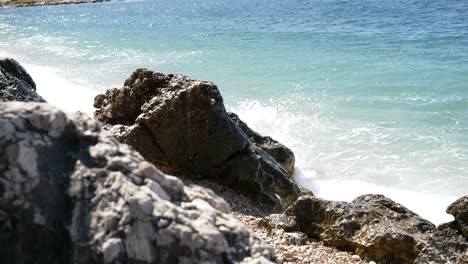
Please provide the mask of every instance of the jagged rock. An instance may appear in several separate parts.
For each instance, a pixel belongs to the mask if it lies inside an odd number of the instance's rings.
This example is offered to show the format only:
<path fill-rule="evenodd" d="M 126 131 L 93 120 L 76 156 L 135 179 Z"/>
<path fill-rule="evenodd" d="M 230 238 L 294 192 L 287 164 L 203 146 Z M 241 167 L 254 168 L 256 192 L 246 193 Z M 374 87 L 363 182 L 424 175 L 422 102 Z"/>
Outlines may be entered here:
<path fill-rule="evenodd" d="M 444 263 L 468 264 L 468 242 L 455 227 L 452 222 L 440 225 L 437 229 L 428 236 L 425 246 L 414 262 L 416 264 L 425 264 L 429 263 L 446 264 Z"/>
<path fill-rule="evenodd" d="M 30 76 L 27 72 L 18 62 L 13 59 L 9 58 L 0 58 L 0 101 L 14 101 L 37 102 L 46 102 L 43 98 L 36 93 L 36 86 L 34 82 Z"/>
<path fill-rule="evenodd" d="M 462 235 L 467 239 L 468 239 L 468 195 L 466 195 L 458 199 L 448 207 L 447 212 L 448 213 L 454 216 L 455 219 L 453 223 L 454 227 L 461 232 Z"/>
<path fill-rule="evenodd" d="M 434 225 L 401 205 L 381 195 L 362 195 L 349 203 L 330 201 L 310 196 L 302 196 L 288 208 L 282 218 L 270 219 L 273 223 L 279 219 L 288 231 L 301 231 L 305 233 L 311 238 L 323 241 L 326 245 L 335 247 L 341 250 L 350 251 L 365 259 L 373 260 L 379 263 L 416 263 L 434 263 L 451 263 L 466 252 L 466 243 L 458 231 L 452 228 L 437 230 Z"/>
<path fill-rule="evenodd" d="M 216 86 L 211 82 L 193 80 L 186 76 L 175 74 L 163 74 L 144 69 L 137 69 L 120 89 L 114 88 L 95 98 L 94 106 L 98 109 L 95 113 L 96 118 L 111 127 L 111 132 L 122 142 L 129 144 L 138 151 L 149 161 L 155 164 L 165 172 L 170 174 L 209 178 L 230 186 L 240 193 L 248 197 L 265 210 L 277 212 L 281 211 L 299 196 L 300 191 L 290 176 L 293 167 L 294 157 L 291 151 L 275 141 L 261 136 L 251 130 L 240 120 L 233 120 L 226 111 L 220 94 Z"/>
<path fill-rule="evenodd" d="M 82 114 L 68 115 L 47 104 L 11 102 L 0 104 L 0 246 L 1 263 L 215 263 L 270 263 L 274 258 L 272 250 L 228 213 L 228 205 L 210 190 L 195 185 L 185 186 L 178 178 L 164 174 L 125 144 L 121 144 L 108 132 L 102 131 L 99 123 Z"/>
<path fill-rule="evenodd" d="M 230 118 L 234 121 L 239 128 L 249 137 L 249 139 L 260 147 L 265 151 L 284 167 L 290 176 L 292 177 L 294 173 L 294 168 L 295 160 L 294 153 L 288 148 L 282 144 L 268 136 L 263 136 L 249 128 L 247 124 L 240 119 L 235 113 L 229 113 Z"/>
<path fill-rule="evenodd" d="M 468 264 L 468 196 L 463 196 L 451 204 L 447 209 L 447 213 L 454 215 L 455 220 L 451 222 L 439 225 L 434 233 L 429 239 L 428 244 L 416 260 L 415 263 L 421 264 L 430 263 L 447 263 Z"/>

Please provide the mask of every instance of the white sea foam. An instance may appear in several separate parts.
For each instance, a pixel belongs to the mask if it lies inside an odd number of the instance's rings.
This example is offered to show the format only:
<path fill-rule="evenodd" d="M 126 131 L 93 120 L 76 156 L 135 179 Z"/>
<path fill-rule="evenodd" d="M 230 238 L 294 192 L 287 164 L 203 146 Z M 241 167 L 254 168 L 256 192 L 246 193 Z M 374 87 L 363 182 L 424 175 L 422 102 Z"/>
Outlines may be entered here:
<path fill-rule="evenodd" d="M 98 90 L 93 89 L 91 85 L 77 83 L 69 80 L 63 76 L 63 72 L 59 69 L 54 67 L 35 64 L 19 55 L 10 53 L 0 52 L 0 57 L 10 57 L 14 58 L 20 62 L 22 66 L 26 68 L 28 72 L 36 83 L 37 91 L 47 102 L 67 112 L 72 112 L 81 111 L 90 115 L 94 112 L 93 103 L 94 97 L 98 94 Z"/>
<path fill-rule="evenodd" d="M 360 195 L 367 194 L 382 194 L 402 204 L 413 211 L 436 224 L 453 220 L 452 216 L 445 213 L 446 207 L 460 196 L 449 193 L 450 185 L 443 179 L 431 180 L 426 173 L 430 173 L 411 161 L 399 152 L 398 146 L 390 149 L 389 144 L 395 145 L 400 138 L 370 124 L 358 124 L 340 125 L 332 120 L 328 120 L 322 112 L 322 107 L 318 104 L 306 106 L 314 108 L 308 116 L 298 112 L 292 112 L 282 103 L 288 100 L 280 99 L 266 105 L 258 102 L 244 102 L 231 109 L 254 129 L 263 134 L 269 135 L 288 146 L 294 151 L 296 158 L 295 179 L 299 185 L 310 189 L 319 197 L 340 201 L 350 201 Z"/>
<path fill-rule="evenodd" d="M 393 187 L 389 187 L 384 185 L 371 183 L 360 180 L 324 179 L 320 179 L 315 171 L 303 171 L 299 168 L 296 168 L 295 177 L 296 182 L 300 185 L 310 189 L 319 197 L 331 200 L 340 201 L 345 201 L 349 202 L 361 195 L 366 194 L 382 194 L 401 204 L 425 218 L 436 224 L 447 222 L 453 220 L 452 216 L 445 213 L 447 206 L 458 198 L 457 196 L 448 195 L 419 191 L 415 191 Z"/>

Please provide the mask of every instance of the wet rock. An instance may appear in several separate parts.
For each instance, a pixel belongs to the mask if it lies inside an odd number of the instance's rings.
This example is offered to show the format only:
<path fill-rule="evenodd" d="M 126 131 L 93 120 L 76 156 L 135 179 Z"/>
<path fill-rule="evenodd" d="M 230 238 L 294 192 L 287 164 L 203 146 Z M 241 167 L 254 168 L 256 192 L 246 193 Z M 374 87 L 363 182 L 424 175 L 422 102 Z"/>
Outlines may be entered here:
<path fill-rule="evenodd" d="M 254 263 L 270 263 L 274 258 L 273 251 L 228 213 L 229 209 L 224 200 L 216 196 L 211 190 L 194 185 L 185 186 L 178 178 L 164 174 L 125 144 L 121 144 L 109 133 L 102 130 L 99 123 L 82 114 L 68 115 L 47 104 L 11 102 L 0 104 L 0 234 L 2 263 Z"/>
<path fill-rule="evenodd" d="M 458 231 L 452 228 L 437 230 L 434 225 L 401 205 L 381 195 L 363 195 L 349 203 L 330 201 L 310 196 L 302 196 L 288 208 L 282 221 L 288 223 L 288 229 L 304 232 L 311 238 L 323 241 L 326 245 L 335 247 L 341 250 L 352 252 L 367 260 L 374 260 L 378 263 L 415 263 L 417 258 L 417 263 L 447 263 L 442 260 L 455 261 L 466 249 L 466 244 Z"/>
<path fill-rule="evenodd" d="M 123 88 L 107 90 L 105 94 L 99 95 L 95 98 L 94 105 L 97 109 L 95 116 L 109 127 L 110 131 L 121 141 L 130 145 L 142 154 L 145 158 L 167 173 L 184 176 L 209 178 L 229 186 L 250 199 L 266 210 L 277 212 L 281 211 L 299 196 L 300 191 L 291 178 L 294 156 L 290 150 L 270 138 L 261 136 L 250 129 L 234 115 L 227 113 L 217 87 L 211 82 L 193 80 L 186 76 L 175 74 L 163 74 L 144 69 L 137 69 L 125 83 Z"/>
<path fill-rule="evenodd" d="M 45 102 L 45 100 L 36 93 L 36 86 L 30 75 L 27 72 L 18 62 L 13 59 L 9 58 L 0 58 L 0 101 L 14 101 L 37 102 Z"/>

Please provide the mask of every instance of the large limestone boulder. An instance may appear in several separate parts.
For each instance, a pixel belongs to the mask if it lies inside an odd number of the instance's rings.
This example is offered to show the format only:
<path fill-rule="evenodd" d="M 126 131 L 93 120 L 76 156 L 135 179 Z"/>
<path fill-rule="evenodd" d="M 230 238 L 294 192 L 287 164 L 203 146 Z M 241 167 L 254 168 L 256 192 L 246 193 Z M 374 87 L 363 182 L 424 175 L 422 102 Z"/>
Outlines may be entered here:
<path fill-rule="evenodd" d="M 15 101 L 38 102 L 46 102 L 43 98 L 36 93 L 36 86 L 30 75 L 27 72 L 18 62 L 13 59 L 9 58 L 0 58 L 0 101 Z"/>
<path fill-rule="evenodd" d="M 291 178 L 294 162 L 294 156 L 291 151 L 274 140 L 265 138 L 254 132 L 235 116 L 227 114 L 218 88 L 211 82 L 193 80 L 186 76 L 175 74 L 164 74 L 144 69 L 137 69 L 125 83 L 124 87 L 111 89 L 96 97 L 94 105 L 97 109 L 95 116 L 109 127 L 113 134 L 122 142 L 129 144 L 151 162 L 167 173 L 184 176 L 209 178 L 230 186 L 253 201 L 267 211 L 281 211 L 299 196 L 299 189 Z"/>
<path fill-rule="evenodd" d="M 274 258 L 272 250 L 228 213 L 229 209 L 226 202 L 209 190 L 195 185 L 185 186 L 178 178 L 164 174 L 125 144 L 121 144 L 108 132 L 102 131 L 99 123 L 82 114 L 68 115 L 47 104 L 11 102 L 0 104 L 0 247 L 1 263 L 213 263 L 270 263 Z"/>
<path fill-rule="evenodd" d="M 289 232 L 303 232 L 311 238 L 323 241 L 325 245 L 332 246 L 342 250 L 349 251 L 359 255 L 362 259 L 372 260 L 378 263 L 459 263 L 466 253 L 468 243 L 459 231 L 451 226 L 442 226 L 437 228 L 431 223 L 399 204 L 381 195 L 362 195 L 349 203 L 324 200 L 313 196 L 302 196 L 287 209 L 285 214 L 271 216 L 264 221 L 263 225 L 279 225 Z"/>

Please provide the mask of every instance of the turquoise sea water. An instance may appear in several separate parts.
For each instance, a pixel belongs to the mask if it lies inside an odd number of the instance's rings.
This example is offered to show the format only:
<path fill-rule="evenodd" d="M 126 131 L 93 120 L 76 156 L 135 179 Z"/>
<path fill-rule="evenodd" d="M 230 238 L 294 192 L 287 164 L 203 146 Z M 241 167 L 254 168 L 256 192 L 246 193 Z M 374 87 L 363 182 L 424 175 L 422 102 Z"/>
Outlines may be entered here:
<path fill-rule="evenodd" d="M 37 82 L 39 91 L 48 101 L 70 111 L 75 110 L 92 111 L 92 99 L 95 94 L 113 86 L 121 85 L 136 67 L 145 67 L 164 72 L 179 72 L 198 79 L 212 80 L 219 86 L 228 108 L 238 113 L 252 127 L 281 141 L 292 148 L 297 157 L 296 180 L 322 197 L 339 200 L 350 200 L 363 193 L 382 193 L 437 223 L 451 219 L 444 212 L 447 205 L 458 197 L 468 193 L 468 1 L 464 0 L 238 0 L 145 0 L 141 1 L 119 1 L 97 4 L 40 7 L 0 10 L 0 55 L 13 56 L 26 66 Z"/>

